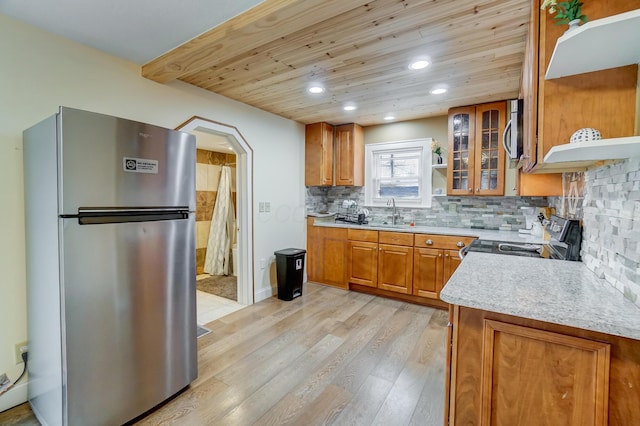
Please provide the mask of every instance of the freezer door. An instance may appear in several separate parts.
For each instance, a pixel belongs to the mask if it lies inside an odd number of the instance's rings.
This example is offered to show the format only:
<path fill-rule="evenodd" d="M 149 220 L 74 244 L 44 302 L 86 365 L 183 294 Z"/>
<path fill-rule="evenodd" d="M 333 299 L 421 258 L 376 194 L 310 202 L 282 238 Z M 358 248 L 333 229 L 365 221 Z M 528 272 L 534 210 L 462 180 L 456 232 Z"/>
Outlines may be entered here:
<path fill-rule="evenodd" d="M 59 219 L 62 237 L 63 333 L 63 384 L 65 388 L 65 404 L 68 424 L 114 425 L 123 423 L 145 412 L 189 384 L 197 376 L 195 273 L 195 221 L 192 213 L 187 219 L 81 225 L 77 219 Z"/>
<path fill-rule="evenodd" d="M 195 136 L 186 133 L 137 122 L 85 111 L 61 107 L 58 117 L 59 214 L 76 214 L 79 207 L 131 207 L 186 206 L 191 211 L 195 210 L 195 167 L 196 161 Z"/>

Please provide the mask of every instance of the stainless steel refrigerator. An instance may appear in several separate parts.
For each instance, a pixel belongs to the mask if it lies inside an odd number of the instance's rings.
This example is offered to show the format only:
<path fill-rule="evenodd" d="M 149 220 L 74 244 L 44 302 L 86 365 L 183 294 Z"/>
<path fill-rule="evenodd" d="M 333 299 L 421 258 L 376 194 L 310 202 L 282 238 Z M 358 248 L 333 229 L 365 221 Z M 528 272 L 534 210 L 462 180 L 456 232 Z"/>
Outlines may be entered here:
<path fill-rule="evenodd" d="M 24 132 L 24 159 L 29 363 L 29 401 L 37 417 L 44 425 L 117 425 L 135 418 L 187 386 L 197 375 L 195 276 L 195 137 L 189 134 L 110 116 L 62 107 L 58 113 Z"/>

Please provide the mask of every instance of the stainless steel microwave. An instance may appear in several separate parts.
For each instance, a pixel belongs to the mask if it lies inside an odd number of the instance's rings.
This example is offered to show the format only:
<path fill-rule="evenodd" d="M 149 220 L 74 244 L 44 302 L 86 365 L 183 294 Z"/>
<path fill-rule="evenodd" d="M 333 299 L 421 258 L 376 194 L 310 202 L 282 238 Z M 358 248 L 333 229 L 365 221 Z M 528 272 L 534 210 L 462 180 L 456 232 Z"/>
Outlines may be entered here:
<path fill-rule="evenodd" d="M 523 154 L 523 119 L 524 107 L 522 99 L 518 99 L 510 101 L 510 118 L 505 128 L 503 135 L 503 144 L 510 167 L 517 167 L 518 162 Z"/>

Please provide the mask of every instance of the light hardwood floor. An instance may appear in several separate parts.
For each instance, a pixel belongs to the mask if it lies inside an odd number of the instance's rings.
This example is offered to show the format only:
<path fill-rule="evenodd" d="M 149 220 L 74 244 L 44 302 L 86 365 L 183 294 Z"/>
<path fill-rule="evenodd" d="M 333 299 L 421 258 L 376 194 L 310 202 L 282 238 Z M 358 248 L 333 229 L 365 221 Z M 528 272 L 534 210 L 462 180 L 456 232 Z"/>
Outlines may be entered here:
<path fill-rule="evenodd" d="M 288 302 L 271 298 L 207 324 L 212 332 L 199 339 L 199 377 L 187 390 L 139 420 L 136 425 L 314 425 L 319 424 L 352 425 L 439 425 L 443 424 L 445 349 L 447 313 L 430 308 L 309 283 L 305 285 L 303 296 Z M 27 403 L 0 414 L 0 424 L 36 424 Z"/>

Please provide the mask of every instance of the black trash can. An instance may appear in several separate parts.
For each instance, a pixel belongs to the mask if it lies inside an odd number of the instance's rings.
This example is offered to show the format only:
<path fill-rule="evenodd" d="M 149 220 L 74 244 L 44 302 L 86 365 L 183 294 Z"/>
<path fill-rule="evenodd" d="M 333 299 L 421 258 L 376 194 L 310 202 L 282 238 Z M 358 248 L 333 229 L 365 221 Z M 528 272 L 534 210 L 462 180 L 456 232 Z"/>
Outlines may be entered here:
<path fill-rule="evenodd" d="M 280 300 L 289 301 L 301 295 L 302 293 L 304 265 L 304 259 L 306 250 L 302 249 L 289 248 L 274 252 L 276 259 L 277 278 L 278 288 L 278 297 Z"/>

